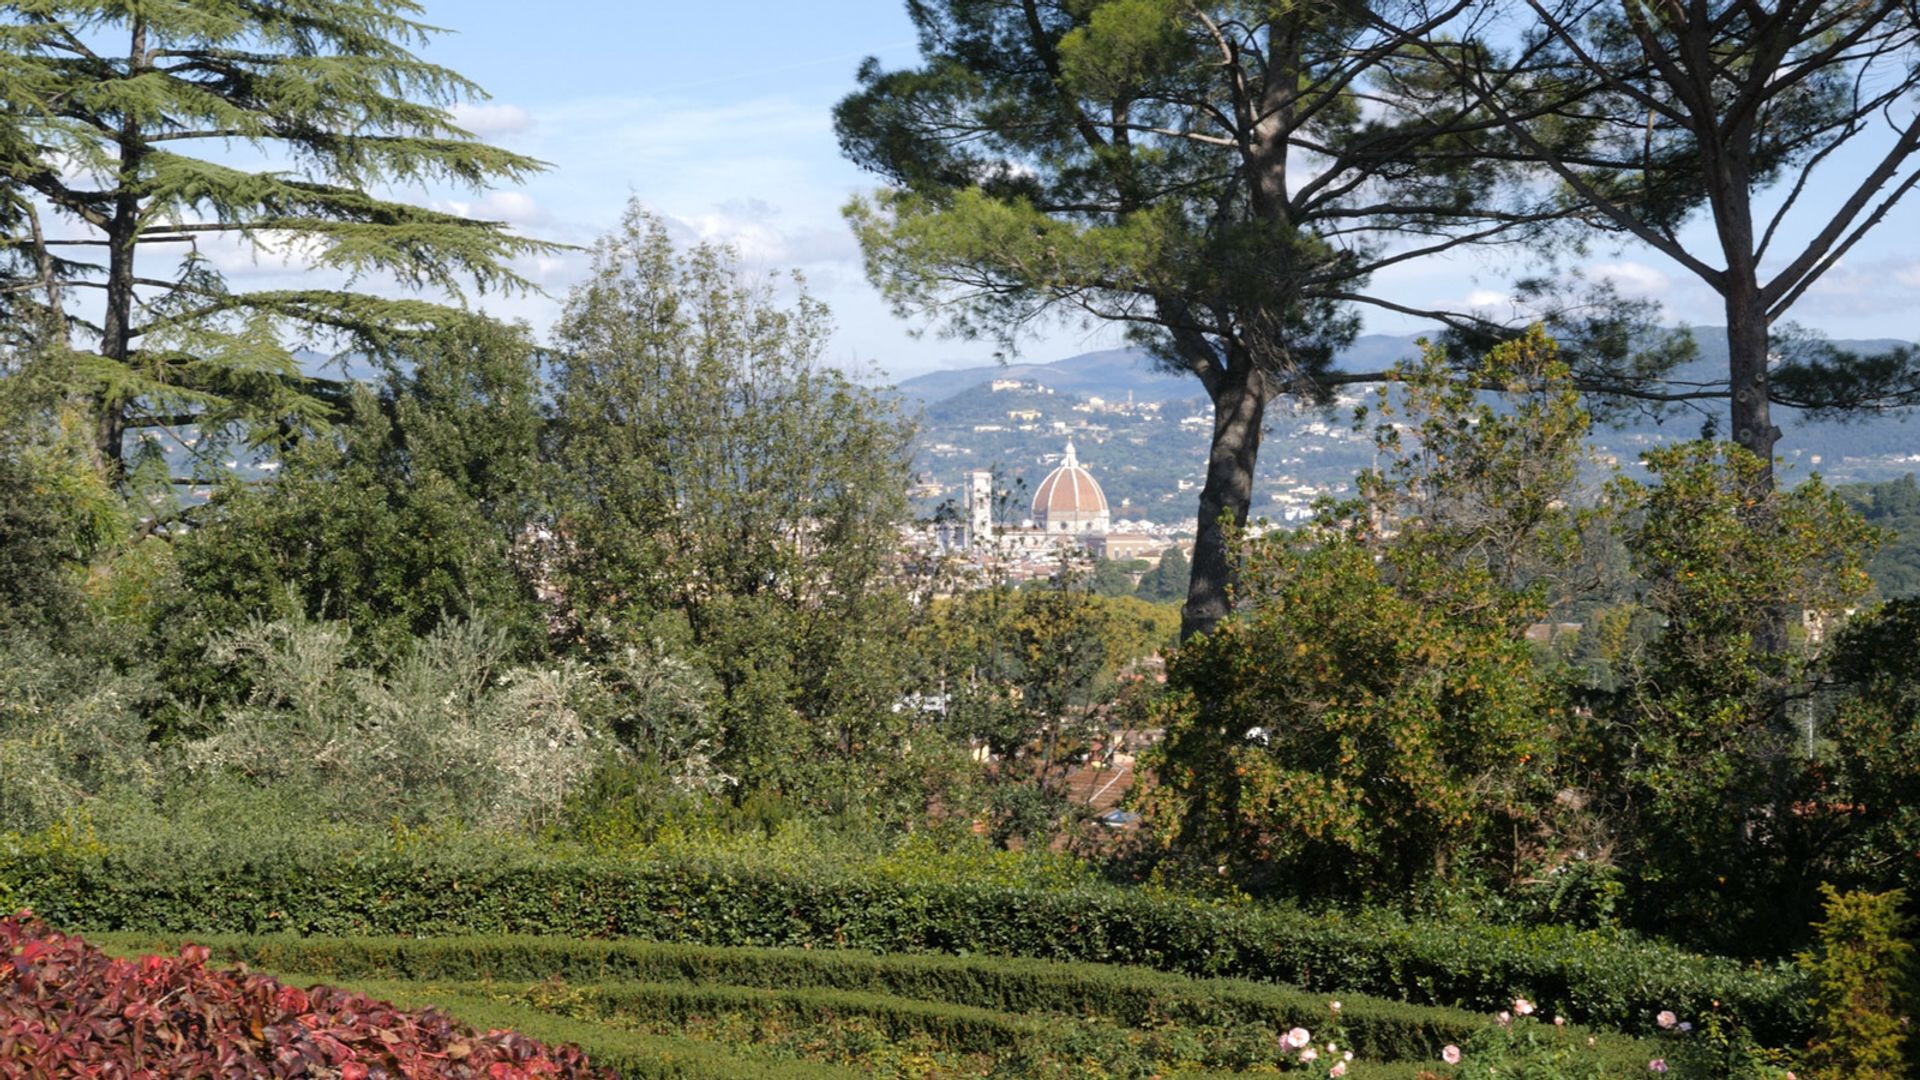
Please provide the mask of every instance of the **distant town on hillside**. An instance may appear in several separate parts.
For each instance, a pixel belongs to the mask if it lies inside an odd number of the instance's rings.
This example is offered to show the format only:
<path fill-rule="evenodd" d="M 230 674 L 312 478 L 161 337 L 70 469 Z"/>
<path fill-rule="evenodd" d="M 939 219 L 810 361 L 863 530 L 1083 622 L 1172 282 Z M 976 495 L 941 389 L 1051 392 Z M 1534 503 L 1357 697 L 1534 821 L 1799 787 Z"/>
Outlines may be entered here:
<path fill-rule="evenodd" d="M 1159 371 L 1143 349 L 1111 349 L 1044 363 L 1016 363 L 934 372 L 898 384 L 904 407 L 918 418 L 913 495 L 916 512 L 923 518 L 962 504 L 966 473 L 982 469 L 994 472 L 999 487 L 1027 499 L 1060 462 L 1063 440 L 1073 439 L 1082 465 L 1103 485 L 1115 524 L 1130 522 L 1190 530 L 1204 473 L 1212 419 L 1209 404 L 1195 379 Z M 1372 397 L 1371 387 L 1351 387 L 1325 408 L 1281 400 L 1270 407 L 1253 509 L 1255 515 L 1282 524 L 1303 520 L 1317 499 L 1349 494 L 1353 477 L 1374 459 L 1370 435 L 1353 427 L 1354 408 Z M 1792 483 L 1817 473 L 1831 483 L 1878 482 L 1920 471 L 1920 419 L 1880 415 L 1850 422 L 1815 422 L 1781 407 L 1783 478 Z M 1634 417 L 1622 426 L 1596 428 L 1592 441 L 1596 461 L 1635 471 L 1640 454 L 1655 445 L 1697 438 L 1704 417 L 1684 411 L 1660 418 Z M 1413 355 L 1419 335 L 1365 335 L 1340 357 L 1341 367 L 1376 369 Z M 1704 327 L 1696 333 L 1702 356 L 1672 376 L 1680 380 L 1707 378 L 1724 364 L 1722 334 Z M 1872 354 L 1900 343 L 1874 340 L 1834 342 L 1844 348 Z"/>

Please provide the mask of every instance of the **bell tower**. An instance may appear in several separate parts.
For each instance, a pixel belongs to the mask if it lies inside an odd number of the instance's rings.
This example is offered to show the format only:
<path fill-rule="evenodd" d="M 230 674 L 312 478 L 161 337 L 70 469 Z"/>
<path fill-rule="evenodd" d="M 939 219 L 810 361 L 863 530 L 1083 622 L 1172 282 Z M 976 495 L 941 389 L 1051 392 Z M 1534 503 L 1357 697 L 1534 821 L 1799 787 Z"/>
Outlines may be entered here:
<path fill-rule="evenodd" d="M 992 506 L 993 498 L 993 474 L 987 470 L 974 470 L 966 474 L 965 507 L 967 526 L 967 546 L 970 550 L 990 544 L 993 536 Z"/>

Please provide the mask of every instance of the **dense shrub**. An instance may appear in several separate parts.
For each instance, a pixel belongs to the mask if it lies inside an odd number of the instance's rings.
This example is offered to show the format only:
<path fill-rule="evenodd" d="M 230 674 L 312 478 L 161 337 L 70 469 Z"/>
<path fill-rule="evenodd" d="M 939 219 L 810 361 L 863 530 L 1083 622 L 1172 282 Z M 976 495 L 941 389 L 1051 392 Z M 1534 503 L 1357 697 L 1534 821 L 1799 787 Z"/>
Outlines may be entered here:
<path fill-rule="evenodd" d="M 151 694 L 151 682 L 136 675 L 117 675 L 109 664 L 90 654 L 68 654 L 29 637 L 0 637 L 0 778 L 0 823 L 11 829 L 31 831 L 50 826 L 105 791 L 148 791 L 158 775 L 147 740 L 148 728 L 140 713 L 141 702 Z"/>
<path fill-rule="evenodd" d="M 1167 738 L 1144 761 L 1153 779 L 1140 803 L 1157 836 L 1180 856 L 1226 867 L 1261 892 L 1403 903 L 1423 891 L 1509 883 L 1533 870 L 1523 843 L 1553 811 L 1555 742 L 1568 710 L 1559 686 L 1532 663 L 1524 628 L 1546 616 L 1546 580 L 1562 571 L 1575 551 L 1576 519 L 1569 509 L 1588 420 L 1555 345 L 1537 330 L 1497 348 L 1463 380 L 1438 348 L 1400 369 L 1396 393 L 1382 392 L 1371 416 L 1383 467 L 1357 478 L 1358 499 L 1325 506 L 1300 530 L 1277 530 L 1248 542 L 1236 568 L 1234 616 L 1184 647 L 1168 666 Z M 1475 390 L 1496 385 L 1509 391 L 1499 406 Z"/>
<path fill-rule="evenodd" d="M 37 1075 L 212 1076 L 304 1076 L 321 1071 L 348 1080 L 397 1075 L 426 1080 L 483 1077 L 499 1080 L 611 1076 L 593 1069 L 576 1048 L 551 1049 L 509 1031 L 475 1035 L 434 1010 L 410 1014 L 357 994 L 325 987 L 304 991 L 266 977 L 208 970 L 208 949 L 188 945 L 176 959 L 150 955 L 137 961 L 115 959 L 78 939 L 55 933 L 26 914 L 0 921 L 0 944 L 12 961 L 0 969 L 0 1073 L 30 1066 Z"/>
<path fill-rule="evenodd" d="M 1813 980 L 1815 1036 L 1809 1048 L 1808 1063 L 1814 1080 L 1885 1080 L 1914 1075 L 1907 1070 L 1914 1062 L 1908 1048 L 1913 1009 L 1920 1000 L 1920 971 L 1915 964 L 1912 921 L 1902 913 L 1904 894 L 1841 893 L 1827 886 L 1824 920 L 1818 925 L 1818 947 L 1801 958 Z"/>
<path fill-rule="evenodd" d="M 1049 887 L 964 879 L 927 880 L 691 855 L 642 861 L 430 840 L 393 843 L 382 849 L 309 847 L 219 856 L 168 847 L 169 854 L 0 845 L 0 882 L 61 924 L 91 930 L 444 936 L 465 933 L 624 937 L 698 944 L 867 948 L 889 952 L 944 952 L 1135 964 L 1188 974 L 1238 977 L 1492 1011 L 1519 992 L 1572 1019 L 1628 1030 L 1645 1030 L 1661 1008 L 1700 1013 L 1716 999 L 1747 1026 L 1783 1044 L 1798 1042 L 1808 1030 L 1801 977 L 1790 969 L 1753 967 L 1701 957 L 1610 932 L 1411 922 L 1391 915 L 1315 916 L 1280 908 L 1227 906 L 1096 884 Z"/>
<path fill-rule="evenodd" d="M 574 663 L 514 667 L 509 635 L 485 623 L 448 621 L 416 640 L 382 672 L 352 663 L 352 633 L 345 624 L 313 622 L 297 616 L 278 621 L 252 620 L 215 638 L 207 654 L 212 665 L 236 672 L 244 699 L 219 710 L 211 731 L 178 747 L 183 771 L 169 793 L 180 796 L 197 781 L 239 780 L 250 788 L 272 788 L 305 801 L 318 816 L 335 819 L 450 820 L 506 829 L 539 825 L 558 817 L 564 798 L 585 781 L 600 751 L 585 714 L 601 691 L 596 674 Z"/>
<path fill-rule="evenodd" d="M 477 318 L 452 320 L 434 333 L 396 341 L 392 351 L 366 357 L 380 368 L 376 379 L 348 390 L 331 437 L 306 439 L 280 455 L 273 479 L 253 485 L 223 485 L 176 538 L 173 570 L 144 613 L 150 629 L 149 648 L 169 689 L 183 699 L 229 699 L 245 689 L 204 660 L 209 641 L 253 619 L 305 619 L 345 624 L 355 666 L 380 668 L 407 655 L 414 641 L 450 619 L 487 622 L 505 632 L 518 659 L 539 656 L 545 649 L 546 626 L 527 566 L 516 556 L 515 542 L 540 515 L 539 386 L 533 342 L 526 330 Z"/>
<path fill-rule="evenodd" d="M 1900 886 L 1910 897 L 1920 895 L 1920 860 L 1912 857 L 1920 848 L 1920 648 L 1920 597 L 1892 601 L 1848 621 L 1829 656 L 1826 677 L 1845 690 L 1823 735 L 1830 745 L 1833 787 L 1823 819 L 1844 827 L 1850 844 L 1845 866 L 1833 877 L 1846 885 L 1876 891 Z"/>
<path fill-rule="evenodd" d="M 1646 490 L 1622 481 L 1622 500 L 1640 508 L 1623 539 L 1644 589 L 1642 602 L 1664 625 L 1625 672 L 1620 693 L 1593 701 L 1595 747 L 1583 780 L 1614 835 L 1613 857 L 1630 874 L 1631 923 L 1727 953 L 1780 955 L 1804 942 L 1806 928 L 1818 914 L 1818 883 L 1836 878 L 1853 858 L 1855 828 L 1826 768 L 1806 746 L 1805 710 L 1797 704 L 1815 674 L 1812 651 L 1794 644 L 1785 623 L 1801 612 L 1826 617 L 1858 605 L 1871 584 L 1864 570 L 1878 536 L 1815 477 L 1787 491 L 1773 488 L 1770 465 L 1736 445 L 1694 442 L 1648 452 L 1645 466 L 1659 482 Z M 1882 740 L 1867 734 L 1868 753 L 1884 753 Z M 1832 728 L 1842 739 L 1866 734 L 1843 725 Z M 1881 802 L 1872 813 L 1881 818 L 1893 807 Z"/>

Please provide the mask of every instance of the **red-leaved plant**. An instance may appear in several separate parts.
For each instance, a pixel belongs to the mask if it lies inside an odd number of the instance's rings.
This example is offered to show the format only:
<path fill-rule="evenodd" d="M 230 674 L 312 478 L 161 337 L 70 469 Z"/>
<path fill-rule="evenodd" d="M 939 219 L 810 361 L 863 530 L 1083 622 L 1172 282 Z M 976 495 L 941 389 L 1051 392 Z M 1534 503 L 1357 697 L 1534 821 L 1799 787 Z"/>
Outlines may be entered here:
<path fill-rule="evenodd" d="M 476 1034 L 433 1009 L 409 1011 L 334 987 L 301 990 L 264 976 L 208 968 L 209 949 L 188 944 L 177 958 L 149 956 L 134 960 L 118 960 L 76 938 L 51 931 L 28 912 L 0 920 L 0 1078 L 91 1077 L 138 1080 L 184 1077 L 310 1077 L 331 1080 L 509 1080 L 611 1078 L 613 1073 L 592 1067 L 576 1047 L 550 1047 L 508 1031 Z"/>

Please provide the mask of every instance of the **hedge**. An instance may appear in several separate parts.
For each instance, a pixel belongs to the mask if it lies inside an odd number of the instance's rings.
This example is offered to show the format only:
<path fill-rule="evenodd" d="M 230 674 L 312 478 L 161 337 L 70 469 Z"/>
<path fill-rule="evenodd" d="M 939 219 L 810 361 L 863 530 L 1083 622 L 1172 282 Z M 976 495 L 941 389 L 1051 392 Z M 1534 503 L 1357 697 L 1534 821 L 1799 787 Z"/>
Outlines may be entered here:
<path fill-rule="evenodd" d="M 911 882 L 845 875 L 807 877 L 699 860 L 637 861 L 503 851 L 498 861 L 438 860 L 430 849 L 408 847 L 319 860 L 238 860 L 209 864 L 133 863 L 105 849 L 45 848 L 0 845 L 0 892 L 69 930 L 351 936 L 553 935 L 577 938 L 632 938 L 685 944 L 869 949 L 877 952 L 971 954 L 1138 965 L 1175 973 L 1287 983 L 1317 992 L 1366 993 L 1417 1003 L 1492 1011 L 1521 994 L 1574 1020 L 1625 1031 L 1647 1033 L 1658 1010 L 1700 1015 L 1714 1002 L 1773 1045 L 1799 1044 L 1809 1028 L 1803 977 L 1789 965 L 1747 966 L 1609 932 L 1409 921 L 1386 915 L 1325 916 L 1266 906 L 1229 906 L 1105 884 L 1046 889 L 967 881 Z"/>
<path fill-rule="evenodd" d="M 867 1071 L 843 1066 L 736 1052 L 723 1045 L 688 1038 L 637 1032 L 612 1025 L 501 1002 L 469 987 L 377 980 L 346 981 L 346 988 L 411 1008 L 435 1006 L 466 1024 L 479 1029 L 506 1028 L 551 1044 L 566 1043 L 581 1047 L 595 1064 L 611 1068 L 630 1080 L 733 1080 L 748 1076 L 769 1080 L 853 1080 L 871 1075 Z M 1431 1062 L 1378 1062 L 1362 1058 L 1355 1061 L 1348 1080 L 1413 1080 L 1430 1075 Z M 1225 1080 L 1247 1076 L 1241 1072 L 1168 1072 L 1168 1080 Z"/>
<path fill-rule="evenodd" d="M 859 952 L 748 949 L 534 938 L 350 939 L 215 936 L 193 940 L 211 948 L 214 960 L 272 972 L 297 985 L 319 980 L 385 996 L 393 987 L 424 1001 L 487 1001 L 482 989 L 497 994 L 531 981 L 543 1008 L 559 1007 L 591 1027 L 615 1014 L 668 1024 L 723 1011 L 760 1016 L 776 1009 L 816 1020 L 830 1016 L 868 1017 L 895 1042 L 921 1034 L 954 1051 L 989 1054 L 1008 1047 L 1055 1047 L 1069 1031 L 1177 1027 L 1218 1030 L 1258 1023 L 1275 1032 L 1297 1025 L 1320 1031 L 1328 1019 L 1326 996 L 1241 980 L 1195 979 L 1135 968 L 1003 959 L 876 955 Z M 1365 1065 L 1356 1077 L 1392 1075 L 1394 1065 L 1431 1066 L 1445 1043 L 1464 1043 L 1489 1020 L 1462 1012 L 1351 995 L 1342 1000 L 1343 1039 Z M 1638 1041 L 1602 1034 L 1596 1053 L 1624 1072 L 1638 1072 L 1653 1053 Z M 108 934 L 93 941 L 107 951 L 123 955 L 177 951 L 181 938 Z"/>
<path fill-rule="evenodd" d="M 951 1004 L 1001 1013 L 1096 1017 L 1130 1028 L 1164 1020 L 1189 1027 L 1264 1023 L 1276 1029 L 1319 1026 L 1327 1017 L 1327 995 L 1283 986 L 1228 979 L 1196 979 L 1135 967 L 1023 960 L 916 955 L 878 955 L 852 950 L 751 949 L 538 938 L 360 939 L 195 937 L 221 960 L 264 970 L 295 971 L 328 981 L 376 979 L 471 981 L 561 979 L 569 983 L 684 984 L 777 990 L 822 989 Z M 1354 1050 L 1374 1060 L 1432 1058 L 1445 1044 L 1463 1042 L 1486 1023 L 1486 1016 L 1348 993 L 1343 999 L 1342 1021 Z M 108 950 L 125 953 L 174 951 L 180 938 L 111 935 L 94 939 Z"/>
<path fill-rule="evenodd" d="M 610 1068 L 631 1080 L 735 1080 L 746 1075 L 771 1080 L 858 1080 L 866 1075 L 851 1069 L 803 1061 L 783 1061 L 733 1054 L 724 1046 L 694 1039 L 641 1033 L 497 1001 L 476 993 L 405 982 L 359 980 L 343 987 L 410 1008 L 434 1007 L 477 1030 L 502 1029 L 515 1031 L 549 1044 L 569 1044 L 580 1047 L 594 1064 Z"/>

